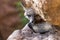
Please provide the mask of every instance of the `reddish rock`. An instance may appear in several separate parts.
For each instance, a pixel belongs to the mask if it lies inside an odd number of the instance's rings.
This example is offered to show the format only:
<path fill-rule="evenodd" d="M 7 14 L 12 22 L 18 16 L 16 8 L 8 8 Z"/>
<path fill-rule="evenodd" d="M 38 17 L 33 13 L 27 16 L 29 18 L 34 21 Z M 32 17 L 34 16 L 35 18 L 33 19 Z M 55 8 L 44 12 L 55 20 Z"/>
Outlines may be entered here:
<path fill-rule="evenodd" d="M 60 26 L 60 0 L 29 0 L 28 2 L 27 0 L 21 0 L 24 6 L 27 8 L 29 7 L 31 7 L 31 5 L 35 12 L 37 12 L 37 14 L 39 14 L 41 17 L 40 10 L 42 10 L 44 14 L 44 15 L 48 22 L 49 21 L 51 23 L 55 25 L 59 25 Z M 39 7 L 41 6 L 41 3 L 43 4 L 42 8 Z M 41 2 L 44 2 L 44 3 Z M 24 4 L 26 4 L 24 5 Z M 44 1 L 45 1 L 45 2 Z M 26 5 L 26 6 L 25 6 Z"/>

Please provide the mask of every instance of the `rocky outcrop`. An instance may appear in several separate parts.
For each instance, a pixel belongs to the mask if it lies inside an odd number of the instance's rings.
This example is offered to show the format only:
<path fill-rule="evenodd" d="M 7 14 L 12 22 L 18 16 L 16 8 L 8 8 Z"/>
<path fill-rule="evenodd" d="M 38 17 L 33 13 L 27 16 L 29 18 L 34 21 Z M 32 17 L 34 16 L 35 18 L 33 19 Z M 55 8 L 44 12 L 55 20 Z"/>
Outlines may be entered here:
<path fill-rule="evenodd" d="M 56 29 L 54 27 L 53 30 L 50 30 L 49 32 L 43 34 L 37 33 L 34 32 L 29 28 L 29 26 L 26 25 L 22 30 L 16 30 L 7 39 L 7 40 L 60 40 L 60 31 L 59 30 L 57 32 Z M 50 32 L 53 31 L 53 32 Z M 52 27 L 53 27 L 53 26 Z M 55 26 L 54 26 L 55 27 Z"/>
<path fill-rule="evenodd" d="M 23 4 L 26 8 L 31 7 L 35 10 L 36 13 L 40 15 L 40 16 L 44 14 L 44 17 L 48 20 L 46 21 L 48 21 L 53 24 L 56 25 L 60 25 L 60 0 L 28 0 L 30 1 L 25 0 L 21 0 Z M 40 13 L 44 13 L 42 14 Z M 42 11 L 43 12 L 41 12 L 41 11 Z"/>
<path fill-rule="evenodd" d="M 57 12 L 57 10 L 56 10 L 57 7 L 56 7 L 59 3 L 56 1 L 55 0 L 21 0 L 23 4 L 26 8 L 29 8 L 32 7 L 36 13 L 39 14 L 45 20 L 53 23 L 52 24 L 54 24 L 54 25 L 59 25 L 59 22 L 54 21 L 57 19 L 58 20 L 57 18 L 55 19 L 56 14 L 55 13 L 52 13 L 56 11 Z M 16 30 L 10 35 L 7 40 L 60 40 L 60 30 L 57 29 L 56 31 L 56 28 L 57 26 L 56 27 L 52 25 L 53 28 L 52 28 L 52 30 L 49 31 L 49 32 L 47 32 L 47 34 L 39 34 L 39 33 L 35 33 L 33 31 L 29 29 L 28 26 L 24 27 L 22 30 Z M 54 4 L 57 3 L 57 5 L 56 6 Z M 53 32 L 50 32 L 50 31 L 53 31 Z M 55 3 L 52 2 L 55 2 Z M 52 6 L 52 9 L 51 9 Z M 53 20 L 54 17 L 54 20 Z M 50 15 L 50 14 L 52 14 Z M 28 27 L 26 28 L 26 27 Z M 59 0 L 58 0 L 59 1 Z M 54 5 L 54 6 L 53 6 Z M 52 11 L 51 11 L 52 10 Z M 54 11 L 53 10 L 54 10 Z M 54 14 L 55 14 L 55 15 Z M 56 23 L 55 22 L 56 22 Z M 25 29 L 25 30 L 24 30 Z"/>

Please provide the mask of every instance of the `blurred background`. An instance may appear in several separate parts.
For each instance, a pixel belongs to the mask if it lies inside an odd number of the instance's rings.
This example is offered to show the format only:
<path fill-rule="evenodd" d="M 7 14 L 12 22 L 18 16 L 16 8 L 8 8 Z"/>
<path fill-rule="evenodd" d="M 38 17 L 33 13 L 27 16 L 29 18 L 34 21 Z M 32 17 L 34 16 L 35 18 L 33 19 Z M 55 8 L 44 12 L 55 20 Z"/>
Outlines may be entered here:
<path fill-rule="evenodd" d="M 20 4 L 20 0 L 0 0 L 0 40 L 6 40 L 9 35 L 15 30 L 23 28 L 28 21 L 24 16 L 24 11 Z"/>

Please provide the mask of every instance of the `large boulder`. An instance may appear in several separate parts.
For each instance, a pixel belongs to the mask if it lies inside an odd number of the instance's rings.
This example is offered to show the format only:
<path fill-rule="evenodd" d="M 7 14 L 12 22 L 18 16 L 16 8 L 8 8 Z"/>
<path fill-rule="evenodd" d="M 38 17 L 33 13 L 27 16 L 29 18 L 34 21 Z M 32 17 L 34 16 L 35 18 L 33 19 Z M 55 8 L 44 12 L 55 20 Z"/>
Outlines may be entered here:
<path fill-rule="evenodd" d="M 51 23 L 55 25 L 59 25 L 60 26 L 60 0 L 21 0 L 22 3 L 23 3 L 23 4 L 26 8 L 32 7 L 36 13 L 40 15 L 40 16 L 43 15 L 47 21 L 49 21 Z M 42 11 L 42 12 L 41 11 Z M 44 14 L 44 15 L 43 14 Z"/>

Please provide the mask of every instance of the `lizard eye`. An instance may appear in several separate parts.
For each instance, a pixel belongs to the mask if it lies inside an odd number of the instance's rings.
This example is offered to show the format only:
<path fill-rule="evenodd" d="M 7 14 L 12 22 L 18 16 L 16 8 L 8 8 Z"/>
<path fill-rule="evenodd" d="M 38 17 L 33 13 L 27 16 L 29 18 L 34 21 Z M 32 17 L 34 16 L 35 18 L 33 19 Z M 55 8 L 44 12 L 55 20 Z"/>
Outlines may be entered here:
<path fill-rule="evenodd" d="M 31 17 L 31 15 L 26 15 L 29 17 Z"/>

